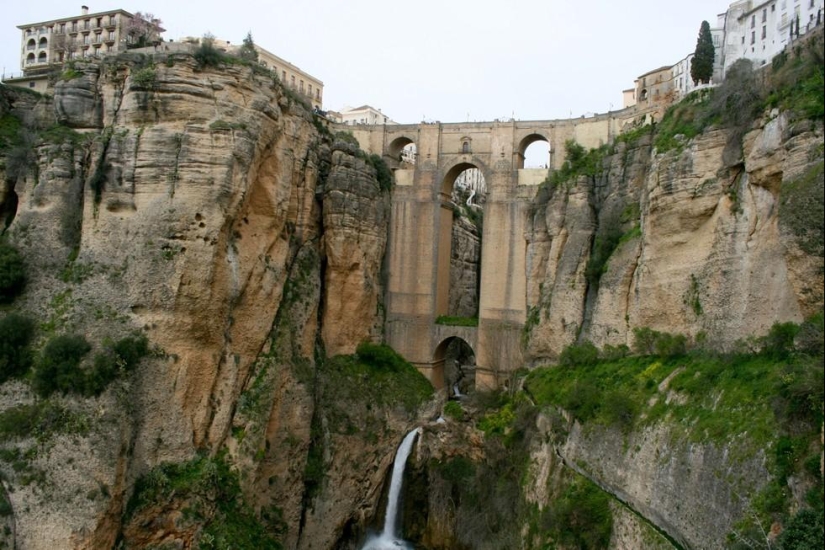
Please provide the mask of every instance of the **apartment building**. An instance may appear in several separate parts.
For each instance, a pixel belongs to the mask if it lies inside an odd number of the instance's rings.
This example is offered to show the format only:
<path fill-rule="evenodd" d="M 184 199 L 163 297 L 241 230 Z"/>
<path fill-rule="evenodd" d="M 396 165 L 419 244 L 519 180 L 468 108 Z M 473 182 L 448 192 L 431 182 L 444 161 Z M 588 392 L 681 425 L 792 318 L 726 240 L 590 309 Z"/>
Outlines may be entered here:
<path fill-rule="evenodd" d="M 726 73 L 737 60 L 743 58 L 751 60 L 756 67 L 766 64 L 776 55 L 796 39 L 823 22 L 823 0 L 771 0 L 760 2 L 753 0 L 739 0 L 731 4 L 727 12 L 718 16 L 724 27 L 724 46 L 722 54 L 723 71 Z"/>
<path fill-rule="evenodd" d="M 16 27 L 21 30 L 21 47 L 20 66 L 23 76 L 4 80 L 5 84 L 27 87 L 44 93 L 48 86 L 48 73 L 53 64 L 60 64 L 73 59 L 97 58 L 122 51 L 126 49 L 130 39 L 127 33 L 127 27 L 135 15 L 120 9 L 90 13 L 88 6 L 82 6 L 80 15 L 20 25 Z M 164 30 L 157 26 L 158 33 Z"/>

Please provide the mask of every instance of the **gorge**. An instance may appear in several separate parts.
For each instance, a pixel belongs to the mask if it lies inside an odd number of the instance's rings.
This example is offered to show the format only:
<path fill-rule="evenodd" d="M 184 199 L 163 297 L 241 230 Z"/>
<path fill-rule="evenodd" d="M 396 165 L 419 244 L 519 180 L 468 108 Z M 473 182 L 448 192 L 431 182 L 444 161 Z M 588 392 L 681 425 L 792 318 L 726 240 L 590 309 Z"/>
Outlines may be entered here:
<path fill-rule="evenodd" d="M 475 155 L 426 164 L 426 140 L 420 140 L 416 175 L 404 174 L 382 142 L 328 124 L 267 70 L 228 58 L 206 65 L 191 54 L 123 54 L 55 75 L 53 95 L 0 87 L 0 167 L 4 269 L 25 270 L 25 284 L 4 285 L 0 406 L 0 548 L 260 548 L 356 550 L 370 531 L 381 533 L 395 452 L 405 435 L 420 434 L 406 464 L 399 536 L 426 549 L 801 547 L 786 541 L 822 528 L 823 167 L 822 36 L 794 55 L 785 66 L 764 68 L 760 81 L 687 97 L 655 125 L 632 122 L 608 142 L 580 144 L 560 132 L 554 165 L 544 181 L 518 183 L 518 167 L 509 159 L 474 141 Z M 435 322 L 452 262 L 456 272 L 480 270 L 479 327 L 456 327 Z M 463 168 L 489 169 L 483 227 L 443 196 Z M 461 399 L 446 399 L 456 380 L 443 366 L 447 341 L 465 341 L 477 364 L 475 383 Z M 727 119 L 724 107 L 747 99 L 747 121 Z M 403 332 L 428 343 L 424 350 L 394 344 Z M 506 274 L 507 284 L 484 286 L 496 269 Z M 759 87 L 765 95 L 748 99 L 730 92 Z M 452 300 L 462 316 L 477 306 Z"/>

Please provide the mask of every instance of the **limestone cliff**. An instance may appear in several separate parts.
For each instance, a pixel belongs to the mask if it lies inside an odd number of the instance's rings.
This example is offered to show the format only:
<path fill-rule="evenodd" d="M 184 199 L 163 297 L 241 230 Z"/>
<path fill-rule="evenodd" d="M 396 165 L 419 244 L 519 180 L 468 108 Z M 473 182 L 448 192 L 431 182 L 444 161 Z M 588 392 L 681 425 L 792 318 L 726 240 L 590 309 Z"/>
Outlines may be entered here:
<path fill-rule="evenodd" d="M 799 237 L 781 222 L 783 188 L 790 188 L 798 178 L 821 162 L 822 125 L 803 120 L 791 122 L 785 112 L 758 121 L 745 136 L 743 161 L 731 166 L 722 159 L 730 136 L 724 128 L 708 131 L 681 147 L 656 155 L 649 136 L 617 145 L 615 153 L 606 157 L 600 176 L 577 178 L 573 183 L 543 190 L 537 200 L 528 233 L 528 306 L 530 310 L 528 354 L 533 358 L 553 358 L 577 338 L 590 340 L 598 346 L 631 344 L 634 326 L 693 336 L 703 333 L 711 344 L 723 348 L 754 334 L 764 334 L 775 321 L 800 321 L 823 308 L 822 255 L 803 252 Z M 601 252 L 599 264 L 591 274 L 600 244 L 611 240 L 614 249 Z"/>
<path fill-rule="evenodd" d="M 55 333 L 82 333 L 95 346 L 137 329 L 147 335 L 155 350 L 134 376 L 96 398 L 52 397 L 84 422 L 80 435 L 55 435 L 29 466 L 43 475 L 40 482 L 28 483 L 6 466 L 17 548 L 109 548 L 119 539 L 130 549 L 160 544 L 189 545 L 201 528 L 176 519 L 185 503 L 171 499 L 164 507 L 125 513 L 135 480 L 165 462 L 180 463 L 227 448 L 244 476 L 240 484 L 255 513 L 276 509 L 284 524 L 285 547 L 325 547 L 339 536 L 352 512 L 369 509 L 398 435 L 406 429 L 409 413 L 387 411 L 388 425 L 371 444 L 359 447 L 359 463 L 375 461 L 360 486 L 343 478 L 325 489 L 324 499 L 336 503 L 336 513 L 313 523 L 306 518 L 305 465 L 313 447 L 313 418 L 326 422 L 317 408 L 316 369 L 320 356 L 354 352 L 357 343 L 380 338 L 381 269 L 387 234 L 388 195 L 377 183 L 375 172 L 348 144 L 336 142 L 295 95 L 284 90 L 271 73 L 240 64 L 201 67 L 191 55 L 126 55 L 80 66 L 56 81 L 53 98 L 0 89 L 3 111 L 29 127 L 33 146 L 26 164 L 0 169 L 11 221 L 6 233 L 26 259 L 27 289 L 14 305 L 40 322 L 39 346 Z M 25 384 L 4 384 L 0 409 L 35 400 Z M 39 445 L 29 437 L 9 444 L 18 454 Z"/>

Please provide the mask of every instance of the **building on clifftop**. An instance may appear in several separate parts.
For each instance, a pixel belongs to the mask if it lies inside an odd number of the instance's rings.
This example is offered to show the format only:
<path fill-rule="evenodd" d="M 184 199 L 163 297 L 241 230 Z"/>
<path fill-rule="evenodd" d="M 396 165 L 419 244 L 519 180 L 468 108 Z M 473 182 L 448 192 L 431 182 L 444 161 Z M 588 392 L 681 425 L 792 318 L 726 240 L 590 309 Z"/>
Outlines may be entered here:
<path fill-rule="evenodd" d="M 29 88 L 42 93 L 48 89 L 48 76 L 54 67 L 68 61 L 97 58 L 125 51 L 131 44 L 133 38 L 129 33 L 129 27 L 136 16 L 121 9 L 90 13 L 88 6 L 82 6 L 80 15 L 18 25 L 17 28 L 21 30 L 21 44 L 20 67 L 23 75 L 3 80 L 5 84 Z M 147 25 L 154 26 L 152 34 L 158 42 L 161 34 L 164 30 L 154 21 L 148 21 Z"/>

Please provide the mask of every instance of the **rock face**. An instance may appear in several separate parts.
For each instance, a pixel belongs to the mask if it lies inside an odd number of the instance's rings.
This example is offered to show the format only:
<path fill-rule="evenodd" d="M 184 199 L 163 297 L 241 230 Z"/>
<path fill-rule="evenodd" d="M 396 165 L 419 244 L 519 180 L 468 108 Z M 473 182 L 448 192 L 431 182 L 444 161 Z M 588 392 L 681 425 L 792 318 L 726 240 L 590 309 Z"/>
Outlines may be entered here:
<path fill-rule="evenodd" d="M 454 214 L 450 266 L 450 292 L 448 309 L 449 315 L 463 317 L 475 317 L 478 313 L 478 296 L 480 264 L 480 241 L 478 228 L 464 216 Z"/>
<path fill-rule="evenodd" d="M 822 127 L 803 120 L 792 125 L 784 114 L 758 124 L 744 138 L 744 162 L 729 168 L 722 160 L 728 136 L 725 130 L 707 131 L 680 150 L 654 155 L 648 138 L 644 137 L 630 147 L 619 143 L 616 153 L 606 159 L 604 173 L 594 180 L 583 177 L 571 185 L 545 191 L 536 207 L 528 234 L 528 305 L 531 317 L 528 354 L 532 359 L 556 357 L 564 347 L 582 337 L 598 345 L 632 345 L 632 326 L 696 336 L 703 332 L 710 344 L 723 348 L 754 334 L 765 334 L 775 321 L 799 321 L 823 308 L 822 255 L 803 254 L 799 239 L 780 220 L 780 201 L 784 190 L 821 159 Z M 598 276 L 588 273 L 588 265 L 600 241 L 608 240 L 612 232 L 618 242 Z"/>
<path fill-rule="evenodd" d="M 367 510 L 384 472 L 376 467 L 360 484 L 342 478 L 323 493 L 338 512 L 304 526 L 304 466 L 312 445 L 310 428 L 317 413 L 313 381 L 318 348 L 329 354 L 352 353 L 358 343 L 380 337 L 381 270 L 387 234 L 388 194 L 378 186 L 374 171 L 345 144 L 338 144 L 314 125 L 312 113 L 281 89 L 268 73 L 240 65 L 201 69 L 190 55 L 147 57 L 127 55 L 80 67 L 81 76 L 57 83 L 53 100 L 5 94 L 3 108 L 23 119 L 41 116 L 72 130 L 40 142 L 31 170 L 7 183 L 18 199 L 8 234 L 27 260 L 29 288 L 16 305 L 53 331 L 83 333 L 93 345 L 141 329 L 157 351 L 132 379 L 95 399 L 68 399 L 67 406 L 90 421 L 90 436 L 73 445 L 55 445 L 35 459 L 48 484 L 59 478 L 68 493 L 83 495 L 95 490 L 97 498 L 40 498 L 36 484 L 20 488 L 20 475 L 10 476 L 17 548 L 110 548 L 120 535 L 129 548 L 189 541 L 193 532 L 176 531 L 175 506 L 159 512 L 153 522 L 167 525 L 153 537 L 138 538 L 142 517 L 123 517 L 134 480 L 163 462 L 182 462 L 226 447 L 245 474 L 241 485 L 255 510 L 274 505 L 284 514 L 287 548 L 321 548 L 339 536 L 352 510 Z M 358 446 L 382 467 L 409 423 L 409 415 L 386 412 L 391 423 L 372 444 Z M 34 400 L 27 387 L 16 387 L 2 397 L 2 408 Z M 61 471 L 66 459 L 80 467 L 75 475 Z"/>

